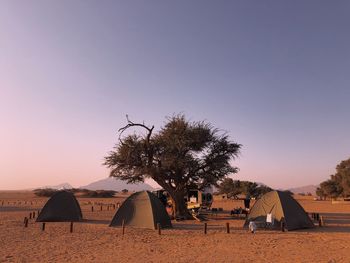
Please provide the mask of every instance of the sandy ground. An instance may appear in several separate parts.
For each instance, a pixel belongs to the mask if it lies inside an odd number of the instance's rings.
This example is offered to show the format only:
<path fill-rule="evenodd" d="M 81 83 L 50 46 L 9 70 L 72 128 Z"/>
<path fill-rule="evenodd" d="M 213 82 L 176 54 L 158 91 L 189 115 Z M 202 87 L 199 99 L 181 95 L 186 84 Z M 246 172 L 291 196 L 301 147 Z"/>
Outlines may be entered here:
<path fill-rule="evenodd" d="M 208 222 L 208 232 L 205 236 L 202 223 L 195 221 L 173 222 L 174 229 L 162 230 L 160 237 L 157 231 L 127 228 L 124 237 L 121 229 L 107 227 L 115 212 L 107 209 L 107 204 L 122 202 L 123 197 L 108 199 L 79 199 L 86 222 L 74 224 L 74 233 L 69 233 L 70 223 L 47 223 L 45 231 L 41 231 L 41 224 L 30 221 L 28 228 L 24 228 L 23 219 L 31 212 L 36 211 L 44 205 L 47 199 L 35 197 L 31 192 L 21 192 L 1 191 L 0 196 L 0 262 L 254 262 L 350 262 L 350 204 L 333 204 L 329 201 L 314 201 L 310 198 L 298 199 L 302 206 L 309 212 L 318 212 L 325 217 L 326 226 L 308 230 L 284 232 L 261 230 L 255 234 L 251 234 L 242 229 L 243 219 L 229 217 L 229 210 L 243 205 L 241 201 L 215 201 L 212 207 L 220 207 L 225 210 L 217 215 L 212 215 Z M 225 223 L 230 222 L 230 234 L 226 233 Z M 95 209 L 91 212 L 92 204 Z"/>

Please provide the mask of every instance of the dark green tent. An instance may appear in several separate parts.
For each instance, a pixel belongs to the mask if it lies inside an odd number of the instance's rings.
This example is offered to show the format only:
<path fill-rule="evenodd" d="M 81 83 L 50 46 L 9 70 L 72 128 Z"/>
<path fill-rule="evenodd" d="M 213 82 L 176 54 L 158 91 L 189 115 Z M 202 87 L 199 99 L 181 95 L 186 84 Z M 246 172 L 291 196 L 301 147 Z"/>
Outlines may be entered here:
<path fill-rule="evenodd" d="M 260 199 L 256 201 L 249 214 L 245 223 L 245 227 L 252 221 L 256 222 L 258 226 L 266 223 L 267 214 L 271 214 L 274 219 L 274 227 L 280 227 L 281 219 L 284 218 L 285 224 L 285 228 L 288 230 L 293 230 L 305 228 L 311 228 L 315 226 L 308 215 L 298 202 L 289 194 L 285 192 L 281 191 L 272 191 L 265 194 Z"/>
<path fill-rule="evenodd" d="M 36 222 L 75 222 L 82 221 L 82 214 L 80 206 L 78 202 L 73 193 L 65 191 L 59 191 L 52 196 L 47 202 L 41 211 L 37 218 Z"/>
<path fill-rule="evenodd" d="M 172 227 L 170 219 L 163 204 L 161 202 L 155 195 L 147 191 L 143 191 L 141 192 L 137 192 L 133 194 L 125 200 L 121 206 L 117 211 L 110 224 L 110 226 L 121 226 L 124 219 L 126 225 L 134 227 L 144 228 L 155 229 L 158 223 L 164 228 Z"/>

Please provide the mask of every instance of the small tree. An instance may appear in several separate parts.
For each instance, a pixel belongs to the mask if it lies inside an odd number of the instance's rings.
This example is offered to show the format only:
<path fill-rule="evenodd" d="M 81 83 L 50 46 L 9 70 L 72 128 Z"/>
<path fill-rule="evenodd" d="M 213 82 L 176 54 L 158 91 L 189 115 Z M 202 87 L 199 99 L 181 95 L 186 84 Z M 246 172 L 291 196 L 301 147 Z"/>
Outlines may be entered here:
<path fill-rule="evenodd" d="M 335 174 L 330 176 L 330 179 L 327 180 L 321 183 L 320 186 L 317 190 L 319 190 L 315 193 L 322 198 L 326 197 L 335 198 L 342 196 L 345 197 L 350 196 L 350 159 L 348 159 L 340 162 L 336 167 L 336 172 Z"/>
<path fill-rule="evenodd" d="M 316 191 L 316 195 L 320 197 L 321 200 L 326 198 L 327 197 L 325 193 L 321 187 L 317 187 Z"/>
<path fill-rule="evenodd" d="M 253 197 L 257 197 L 258 189 L 258 185 L 257 183 L 248 181 L 244 181 L 243 183 L 242 181 L 242 193 L 246 195 L 246 196 Z"/>
<path fill-rule="evenodd" d="M 222 182 L 218 187 L 218 193 L 221 194 L 226 194 L 228 199 L 233 197 L 236 198 L 237 196 L 238 195 L 242 193 L 242 191 L 241 182 L 238 180 L 234 180 L 231 178 L 225 178 Z"/>
<path fill-rule="evenodd" d="M 330 179 L 326 181 L 325 181 L 320 184 L 320 191 L 318 191 L 318 193 L 322 192 L 322 195 L 325 197 L 332 198 L 336 198 L 340 196 L 341 192 L 341 188 L 339 184 L 334 180 Z"/>
<path fill-rule="evenodd" d="M 350 157 L 349 159 L 341 161 L 336 167 L 336 172 L 332 177 L 331 175 L 331 180 L 335 181 L 337 183 L 338 191 L 341 195 L 345 197 L 350 196 Z"/>
<path fill-rule="evenodd" d="M 228 198 L 235 197 L 240 194 L 244 194 L 244 195 L 252 197 L 257 198 L 268 192 L 272 191 L 272 188 L 269 187 L 265 185 L 258 185 L 257 183 L 248 181 L 244 181 L 234 180 L 230 178 L 227 178 L 223 180 L 223 182 L 219 185 L 218 189 L 220 194 L 227 194 Z"/>
<path fill-rule="evenodd" d="M 149 127 L 142 123 L 134 123 L 127 118 L 128 124 L 119 130 L 119 143 L 115 146 L 114 150 L 105 157 L 105 165 L 111 169 L 110 176 L 125 180 L 130 183 L 141 182 L 146 178 L 151 178 L 155 181 L 169 193 L 174 205 L 175 216 L 188 218 L 189 216 L 184 198 L 188 190 L 194 188 L 200 189 L 215 184 L 229 174 L 236 173 L 238 168 L 231 166 L 230 161 L 238 156 L 241 145 L 230 141 L 226 134 L 221 134 L 208 123 L 204 122 L 190 122 L 185 119 L 184 115 L 177 115 L 170 118 L 163 128 L 157 133 L 153 133 L 154 126 Z M 122 133 L 132 127 L 139 127 L 145 130 L 145 134 L 137 134 L 129 135 L 124 138 L 121 137 Z"/>

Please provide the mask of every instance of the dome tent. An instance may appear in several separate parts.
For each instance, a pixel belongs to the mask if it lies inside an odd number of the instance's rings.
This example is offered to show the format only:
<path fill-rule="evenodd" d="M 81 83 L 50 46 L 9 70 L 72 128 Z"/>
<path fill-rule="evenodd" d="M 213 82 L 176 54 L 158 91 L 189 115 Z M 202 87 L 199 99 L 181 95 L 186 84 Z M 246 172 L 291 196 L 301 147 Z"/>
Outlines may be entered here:
<path fill-rule="evenodd" d="M 283 218 L 285 223 L 285 229 L 289 230 L 293 230 L 305 228 L 311 228 L 315 226 L 308 215 L 298 202 L 289 194 L 285 192 L 281 191 L 272 191 L 267 193 L 257 200 L 255 204 L 253 205 L 244 225 L 246 228 L 251 220 L 258 223 L 265 223 L 266 221 L 267 214 L 271 214 L 274 219 L 274 227 L 280 227 L 282 218 Z"/>
<path fill-rule="evenodd" d="M 36 222 L 77 222 L 82 221 L 82 214 L 80 206 L 78 202 L 73 193 L 65 191 L 59 191 L 52 196 L 47 202 L 41 211 L 37 218 Z"/>
<path fill-rule="evenodd" d="M 144 191 L 140 192 L 137 192 L 133 194 L 125 200 L 121 206 L 117 211 L 110 224 L 110 226 L 121 226 L 124 219 L 125 225 L 129 226 L 143 228 L 155 229 L 158 223 L 160 224 L 161 228 L 167 228 L 172 227 L 170 219 L 163 204 L 161 202 L 156 196 L 148 191 Z"/>

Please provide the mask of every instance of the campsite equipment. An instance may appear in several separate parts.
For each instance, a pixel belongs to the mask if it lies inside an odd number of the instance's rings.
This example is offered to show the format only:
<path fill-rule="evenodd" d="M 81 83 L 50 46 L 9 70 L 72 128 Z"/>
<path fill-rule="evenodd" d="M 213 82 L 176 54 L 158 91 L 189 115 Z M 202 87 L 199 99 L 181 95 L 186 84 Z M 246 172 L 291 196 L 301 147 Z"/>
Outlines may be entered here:
<path fill-rule="evenodd" d="M 211 206 L 213 202 L 213 198 L 212 191 L 214 191 L 210 188 L 206 188 L 201 191 L 194 189 L 190 189 L 185 196 L 186 204 L 188 209 L 200 210 L 199 209 L 205 210 L 210 209 Z M 171 200 L 170 196 L 165 190 L 161 189 L 162 190 L 153 191 L 152 193 L 158 197 L 165 206 L 169 207 L 173 207 L 172 198 Z M 167 212 L 171 214 L 172 211 Z"/>
<path fill-rule="evenodd" d="M 82 214 L 80 206 L 78 202 L 73 193 L 65 191 L 59 191 L 52 196 L 47 202 L 41 211 L 37 218 L 36 222 L 77 222 L 82 221 Z"/>
<path fill-rule="evenodd" d="M 120 207 L 117 211 L 110 224 L 110 226 L 122 226 L 123 219 L 125 221 L 125 225 L 128 226 L 143 228 L 156 229 L 158 222 L 162 228 L 167 228 L 172 227 L 170 219 L 166 211 L 164 206 L 161 202 L 155 195 L 150 192 L 146 191 L 137 192 L 128 197 Z"/>
<path fill-rule="evenodd" d="M 287 230 L 293 230 L 305 228 L 311 228 L 315 226 L 311 220 L 308 215 L 298 202 L 289 194 L 285 192 L 281 191 L 271 191 L 262 196 L 253 206 L 247 218 L 244 226 L 247 227 L 251 221 L 254 221 L 258 227 L 266 227 L 267 219 L 273 224 L 270 226 L 273 228 L 280 228 L 282 219 L 283 217 L 284 227 Z M 272 221 L 269 215 L 269 218 L 267 218 L 268 214 L 272 215 Z"/>

